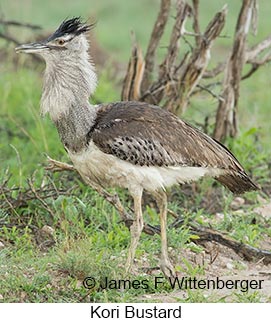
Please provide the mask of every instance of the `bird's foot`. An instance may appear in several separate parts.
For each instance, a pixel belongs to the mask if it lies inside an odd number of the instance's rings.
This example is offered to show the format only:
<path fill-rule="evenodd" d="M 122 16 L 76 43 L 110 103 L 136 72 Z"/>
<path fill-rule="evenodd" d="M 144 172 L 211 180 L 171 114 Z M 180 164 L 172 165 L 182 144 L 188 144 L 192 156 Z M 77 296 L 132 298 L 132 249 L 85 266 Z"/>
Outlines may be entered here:
<path fill-rule="evenodd" d="M 130 250 L 129 249 L 127 260 L 126 258 L 125 269 L 125 273 L 128 277 L 128 275 L 132 275 L 136 274 L 136 269 L 134 256 L 134 252 Z"/>
<path fill-rule="evenodd" d="M 163 259 L 162 261 L 161 259 L 160 267 L 165 277 L 169 279 L 174 278 L 178 275 L 177 274 L 173 266 L 169 260 L 170 259 Z"/>

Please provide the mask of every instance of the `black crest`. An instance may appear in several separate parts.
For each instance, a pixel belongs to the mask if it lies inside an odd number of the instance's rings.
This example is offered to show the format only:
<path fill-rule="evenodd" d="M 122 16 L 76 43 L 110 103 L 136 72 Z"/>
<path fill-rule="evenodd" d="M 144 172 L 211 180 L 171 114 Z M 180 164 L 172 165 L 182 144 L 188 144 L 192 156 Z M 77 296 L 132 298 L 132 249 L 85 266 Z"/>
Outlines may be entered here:
<path fill-rule="evenodd" d="M 63 36 L 67 34 L 72 34 L 76 36 L 77 36 L 90 30 L 94 25 L 94 24 L 89 25 L 85 23 L 82 22 L 80 17 L 76 17 L 66 20 L 64 20 L 59 27 L 55 32 L 49 39 L 50 40 Z"/>

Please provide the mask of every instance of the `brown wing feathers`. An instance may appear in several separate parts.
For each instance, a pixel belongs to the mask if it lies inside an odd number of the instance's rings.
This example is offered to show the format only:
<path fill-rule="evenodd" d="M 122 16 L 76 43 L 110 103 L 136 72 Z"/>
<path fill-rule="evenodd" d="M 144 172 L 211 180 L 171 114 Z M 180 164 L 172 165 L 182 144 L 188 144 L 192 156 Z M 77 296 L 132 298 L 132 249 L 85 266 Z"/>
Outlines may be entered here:
<path fill-rule="evenodd" d="M 238 161 L 227 148 L 197 129 L 189 125 L 170 113 L 160 108 L 141 102 L 124 101 L 101 106 L 99 110 L 95 125 L 89 135 L 97 146 L 105 153 L 112 154 L 121 159 L 137 165 L 156 166 L 181 166 L 204 167 L 214 167 L 224 169 L 228 171 L 224 175 L 217 178 L 222 184 L 228 187 L 231 191 L 239 193 L 248 190 L 257 189 L 257 186 L 251 181 Z"/>

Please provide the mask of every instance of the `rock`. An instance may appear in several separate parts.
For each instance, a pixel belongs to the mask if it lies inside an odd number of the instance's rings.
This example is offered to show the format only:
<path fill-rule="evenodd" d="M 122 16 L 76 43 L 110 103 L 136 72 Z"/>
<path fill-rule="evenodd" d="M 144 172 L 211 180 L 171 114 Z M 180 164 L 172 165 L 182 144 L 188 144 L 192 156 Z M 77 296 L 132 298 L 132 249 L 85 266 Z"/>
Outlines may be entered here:
<path fill-rule="evenodd" d="M 51 227 L 47 225 L 44 225 L 41 229 L 36 231 L 35 236 L 36 241 L 40 249 L 44 251 L 45 250 L 54 245 L 56 241 L 55 240 L 55 230 Z"/>
<path fill-rule="evenodd" d="M 233 263 L 229 262 L 226 264 L 226 268 L 232 270 L 234 267 Z"/>
<path fill-rule="evenodd" d="M 55 231 L 53 228 L 47 225 L 44 225 L 41 230 L 43 232 L 49 235 L 53 236 L 53 235 Z"/>
<path fill-rule="evenodd" d="M 269 201 L 269 202 L 260 206 L 255 208 L 253 211 L 258 214 L 260 215 L 267 220 L 271 218 L 271 201 Z"/>
<path fill-rule="evenodd" d="M 220 222 L 224 220 L 224 214 L 222 213 L 218 213 L 218 211 L 215 215 L 215 222 Z"/>
<path fill-rule="evenodd" d="M 0 250 L 5 248 L 5 247 L 4 243 L 0 241 Z"/>
<path fill-rule="evenodd" d="M 233 210 L 237 210 L 238 209 L 243 205 L 244 205 L 245 201 L 245 199 L 241 197 L 235 197 L 233 201 L 232 201 L 230 205 Z"/>

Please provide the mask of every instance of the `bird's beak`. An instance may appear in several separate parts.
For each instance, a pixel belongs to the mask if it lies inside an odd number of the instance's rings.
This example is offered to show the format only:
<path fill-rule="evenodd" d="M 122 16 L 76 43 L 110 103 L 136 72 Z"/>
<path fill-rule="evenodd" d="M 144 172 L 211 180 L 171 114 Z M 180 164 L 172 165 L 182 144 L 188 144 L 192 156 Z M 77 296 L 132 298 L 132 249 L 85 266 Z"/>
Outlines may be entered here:
<path fill-rule="evenodd" d="M 23 44 L 15 48 L 16 53 L 24 52 L 25 53 L 30 53 L 37 54 L 46 49 L 48 49 L 48 46 L 46 44 L 42 43 L 30 43 L 28 44 Z"/>

